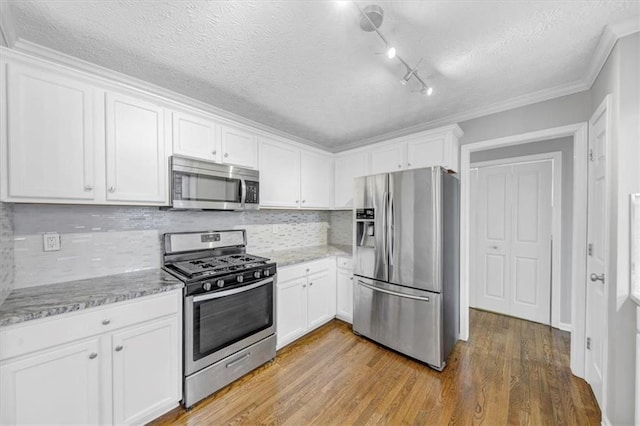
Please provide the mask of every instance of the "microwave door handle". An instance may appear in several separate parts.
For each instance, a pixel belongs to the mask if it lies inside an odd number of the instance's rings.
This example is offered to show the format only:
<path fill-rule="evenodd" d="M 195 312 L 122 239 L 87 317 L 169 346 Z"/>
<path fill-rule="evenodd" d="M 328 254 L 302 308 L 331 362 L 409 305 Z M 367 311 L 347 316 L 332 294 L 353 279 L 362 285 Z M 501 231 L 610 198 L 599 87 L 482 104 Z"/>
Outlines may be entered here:
<path fill-rule="evenodd" d="M 246 182 L 244 178 L 240 178 L 241 184 L 241 205 L 243 209 L 245 206 L 247 190 L 246 186 Z"/>

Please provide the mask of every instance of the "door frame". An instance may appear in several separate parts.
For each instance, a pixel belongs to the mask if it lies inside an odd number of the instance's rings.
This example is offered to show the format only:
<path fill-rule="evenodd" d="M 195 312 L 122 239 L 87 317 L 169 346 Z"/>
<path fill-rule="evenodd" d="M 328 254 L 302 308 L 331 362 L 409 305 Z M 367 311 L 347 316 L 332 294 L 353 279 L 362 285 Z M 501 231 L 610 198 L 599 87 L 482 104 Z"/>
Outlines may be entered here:
<path fill-rule="evenodd" d="M 574 375 L 584 379 L 585 365 L 585 313 L 586 291 L 584 284 L 586 280 L 586 268 L 587 244 L 586 237 L 587 215 L 587 180 L 588 122 L 573 124 L 521 134 L 492 139 L 461 145 L 460 180 L 461 184 L 460 245 L 460 339 L 469 340 L 469 275 L 470 205 L 469 201 L 470 193 L 470 154 L 477 151 L 521 144 L 570 136 L 573 137 L 573 184 L 572 247 L 571 318 L 572 322 L 570 358 L 570 366 Z"/>
<path fill-rule="evenodd" d="M 571 324 L 561 322 L 561 279 L 562 251 L 562 202 L 562 151 L 557 151 L 550 152 L 471 163 L 469 168 L 474 169 L 488 167 L 514 165 L 547 161 L 552 161 L 552 196 L 551 203 L 552 217 L 551 232 L 552 268 L 550 297 L 551 307 L 550 326 L 571 332 Z M 470 247 L 470 253 L 475 253 L 468 259 L 477 261 L 477 247 Z M 470 301 L 474 299 L 470 288 Z M 475 231 L 470 227 L 470 232 Z"/>

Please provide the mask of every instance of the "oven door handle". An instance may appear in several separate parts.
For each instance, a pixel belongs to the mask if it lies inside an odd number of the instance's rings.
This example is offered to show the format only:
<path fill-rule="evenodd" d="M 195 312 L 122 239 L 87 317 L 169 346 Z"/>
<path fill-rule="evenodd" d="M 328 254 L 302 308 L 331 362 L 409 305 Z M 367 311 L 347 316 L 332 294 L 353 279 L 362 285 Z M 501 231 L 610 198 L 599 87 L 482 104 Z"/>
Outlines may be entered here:
<path fill-rule="evenodd" d="M 219 292 L 197 296 L 193 297 L 193 302 L 195 303 L 215 299 L 248 291 L 272 282 L 273 282 L 273 277 L 266 279 L 250 285 Z"/>

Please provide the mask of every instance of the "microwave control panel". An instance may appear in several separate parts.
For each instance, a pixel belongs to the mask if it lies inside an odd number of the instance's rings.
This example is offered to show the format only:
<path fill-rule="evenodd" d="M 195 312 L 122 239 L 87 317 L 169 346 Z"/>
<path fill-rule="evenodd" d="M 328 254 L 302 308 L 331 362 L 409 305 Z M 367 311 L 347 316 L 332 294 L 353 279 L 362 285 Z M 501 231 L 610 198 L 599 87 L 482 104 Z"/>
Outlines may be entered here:
<path fill-rule="evenodd" d="M 259 183 L 255 181 L 246 181 L 246 198 L 245 203 L 252 204 L 259 204 Z"/>

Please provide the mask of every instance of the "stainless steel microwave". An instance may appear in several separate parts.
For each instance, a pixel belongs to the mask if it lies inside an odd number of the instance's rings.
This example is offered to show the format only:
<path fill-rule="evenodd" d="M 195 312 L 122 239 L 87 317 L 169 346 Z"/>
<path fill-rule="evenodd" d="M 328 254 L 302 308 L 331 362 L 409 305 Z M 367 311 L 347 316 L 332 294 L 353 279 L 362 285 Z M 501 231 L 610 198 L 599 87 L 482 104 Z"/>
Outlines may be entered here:
<path fill-rule="evenodd" d="M 170 188 L 171 208 L 178 209 L 227 210 L 255 210 L 259 208 L 259 172 L 255 170 L 188 158 L 174 155 L 170 159 Z"/>

